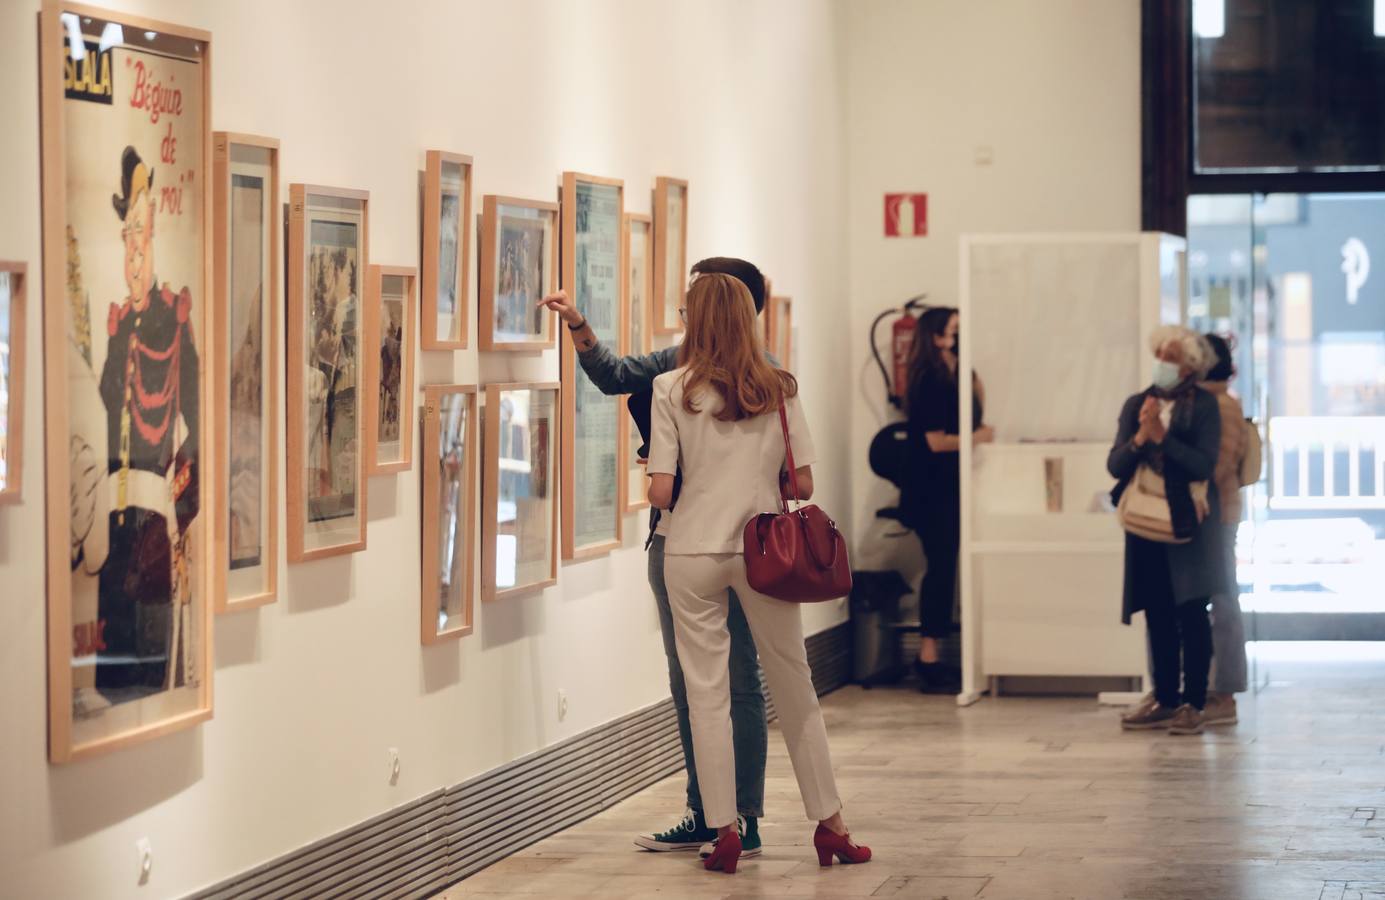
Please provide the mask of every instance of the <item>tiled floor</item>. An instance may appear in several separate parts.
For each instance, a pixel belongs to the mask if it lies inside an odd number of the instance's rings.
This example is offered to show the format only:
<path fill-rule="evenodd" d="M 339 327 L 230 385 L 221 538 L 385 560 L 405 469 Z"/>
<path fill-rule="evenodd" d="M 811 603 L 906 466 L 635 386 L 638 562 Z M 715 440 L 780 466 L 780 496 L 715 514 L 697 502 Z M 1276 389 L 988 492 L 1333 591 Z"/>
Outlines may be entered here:
<path fill-rule="evenodd" d="M 671 778 L 563 834 L 535 845 L 451 888 L 445 898 L 511 895 L 628 898 L 877 897 L 1006 900 L 1216 898 L 1220 900 L 1361 900 L 1385 897 L 1385 655 L 1374 645 L 1327 645 L 1327 655 L 1269 648 L 1260 665 L 1272 681 L 1257 697 L 1243 697 L 1241 724 L 1197 738 L 1119 731 L 1114 712 L 1086 699 L 1000 698 L 960 710 L 947 698 L 924 697 L 904 690 L 843 689 L 823 700 L 839 779 L 854 835 L 874 848 L 877 860 L 865 866 L 818 868 L 781 737 L 771 732 L 764 856 L 743 863 L 735 876 L 703 872 L 694 854 L 655 854 L 635 850 L 629 839 L 636 830 L 670 825 L 682 811 L 682 778 Z"/>

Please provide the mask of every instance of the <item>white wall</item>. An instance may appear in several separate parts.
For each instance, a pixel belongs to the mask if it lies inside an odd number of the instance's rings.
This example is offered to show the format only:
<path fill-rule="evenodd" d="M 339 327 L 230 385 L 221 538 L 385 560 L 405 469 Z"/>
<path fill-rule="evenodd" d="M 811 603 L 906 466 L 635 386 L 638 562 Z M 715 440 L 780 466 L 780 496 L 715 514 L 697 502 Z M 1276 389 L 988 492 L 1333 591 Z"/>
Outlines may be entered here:
<path fill-rule="evenodd" d="M 0 10 L 0 115 L 7 137 L 0 145 L 0 258 L 27 260 L 32 274 L 23 505 L 0 509 L 0 896 L 21 897 L 163 897 L 201 887 L 437 788 L 458 781 L 667 696 L 664 664 L 640 546 L 644 520 L 627 519 L 627 548 L 606 559 L 562 567 L 560 586 L 539 596 L 478 608 L 476 635 L 426 650 L 418 642 L 419 471 L 371 480 L 368 552 L 282 569 L 279 603 L 216 620 L 215 718 L 201 727 L 81 763 L 53 768 L 46 761 L 44 546 L 36 0 L 10 0 Z M 371 190 L 372 262 L 418 264 L 417 174 L 427 147 L 474 154 L 476 210 L 482 193 L 552 198 L 564 168 L 626 179 L 628 209 L 647 212 L 654 175 L 686 176 L 691 182 L 690 257 L 737 254 L 758 262 L 795 301 L 804 396 L 826 474 L 848 471 L 848 386 L 833 366 L 807 366 L 805 361 L 840 358 L 848 320 L 844 223 L 845 148 L 835 5 L 828 0 L 623 0 L 482 2 L 327 0 L 107 0 L 114 7 L 213 31 L 215 128 L 281 137 L 283 179 Z M 486 360 L 471 351 L 421 358 L 419 384 L 557 376 L 556 353 L 531 361 Z M 821 504 L 849 522 L 848 479 L 819 474 Z M 135 841 L 147 835 L 155 848 L 152 882 L 137 889 Z M 809 609 L 811 632 L 842 620 L 840 607 Z M 386 747 L 403 752 L 400 783 L 387 785 Z M 556 718 L 559 687 L 571 698 L 566 721 Z"/>
<path fill-rule="evenodd" d="M 887 557 L 865 526 L 877 507 L 894 503 L 895 492 L 870 472 L 864 454 L 870 438 L 886 420 L 884 389 L 867 347 L 870 321 L 882 310 L 926 290 L 932 302 L 956 305 L 958 236 L 978 232 L 1137 230 L 1140 224 L 1140 0 L 870 0 L 845 6 L 846 51 L 851 330 L 853 499 L 860 559 Z M 929 229 L 927 238 L 883 238 L 883 193 L 927 192 Z M 1064 328 L 1081 327 L 1055 308 L 1052 315 L 1054 352 L 1061 352 Z M 992 164 L 976 165 L 977 148 L 990 148 Z M 918 556 L 913 538 L 900 542 L 908 556 Z M 882 353 L 888 353 L 888 328 L 882 328 Z"/>

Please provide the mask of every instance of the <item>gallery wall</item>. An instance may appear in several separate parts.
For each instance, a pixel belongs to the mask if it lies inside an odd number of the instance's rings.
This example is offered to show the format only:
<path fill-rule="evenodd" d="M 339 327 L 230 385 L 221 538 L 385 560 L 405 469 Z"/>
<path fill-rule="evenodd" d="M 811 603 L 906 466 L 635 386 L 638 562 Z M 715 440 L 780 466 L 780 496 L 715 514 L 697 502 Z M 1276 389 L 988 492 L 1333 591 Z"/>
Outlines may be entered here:
<path fill-rule="evenodd" d="M 875 0 L 849 4 L 850 15 L 843 15 L 847 114 L 851 324 L 852 486 L 859 564 L 919 570 L 920 549 L 915 538 L 876 539 L 899 529 L 871 521 L 877 508 L 894 503 L 898 493 L 870 472 L 865 452 L 872 435 L 888 420 L 882 378 L 869 353 L 868 330 L 877 313 L 926 291 L 931 302 L 955 306 L 958 286 L 958 237 L 965 233 L 1138 230 L 1140 193 L 1140 0 L 989 0 L 981 4 L 944 0 Z M 884 193 L 927 193 L 927 237 L 884 238 Z M 1051 310 L 1053 352 L 1061 354 L 1064 329 L 1082 327 L 1061 309 Z M 882 354 L 889 354 L 888 322 L 880 328 Z"/>
<path fill-rule="evenodd" d="M 371 478 L 367 551 L 289 567 L 282 545 L 279 602 L 215 620 L 215 717 L 205 725 L 67 766 L 49 766 L 46 755 L 43 390 L 36 0 L 0 6 L 0 111 L 7 137 L 0 145 L 0 258 L 26 260 L 31 273 L 23 503 L 0 512 L 0 895 L 30 897 L 163 897 L 192 891 L 438 788 L 455 783 L 667 696 L 664 661 L 645 569 L 643 517 L 627 517 L 625 547 L 608 557 L 561 567 L 559 586 L 534 596 L 478 605 L 473 636 L 428 648 L 419 646 L 419 461 L 408 473 Z M 282 139 L 282 184 L 302 181 L 371 191 L 371 263 L 419 265 L 419 173 L 426 148 L 473 154 L 475 211 L 485 193 L 553 200 L 565 169 L 625 179 L 627 210 L 647 213 L 655 175 L 690 180 L 689 258 L 732 254 L 755 260 L 794 301 L 798 371 L 823 473 L 848 472 L 851 389 L 836 368 L 807 362 L 839 357 L 852 314 L 847 305 L 846 156 L 838 5 L 828 0 L 616 0 L 491 2 L 327 0 L 109 0 L 112 7 L 213 32 L 213 126 Z M 474 350 L 418 354 L 417 384 L 557 380 L 559 355 L 481 358 Z M 850 488 L 845 476 L 818 475 L 819 501 L 850 526 Z M 844 620 L 840 603 L 806 610 L 810 633 Z M 149 884 L 139 887 L 136 841 L 150 840 L 155 858 Z M 400 778 L 389 784 L 388 747 L 401 752 Z"/>

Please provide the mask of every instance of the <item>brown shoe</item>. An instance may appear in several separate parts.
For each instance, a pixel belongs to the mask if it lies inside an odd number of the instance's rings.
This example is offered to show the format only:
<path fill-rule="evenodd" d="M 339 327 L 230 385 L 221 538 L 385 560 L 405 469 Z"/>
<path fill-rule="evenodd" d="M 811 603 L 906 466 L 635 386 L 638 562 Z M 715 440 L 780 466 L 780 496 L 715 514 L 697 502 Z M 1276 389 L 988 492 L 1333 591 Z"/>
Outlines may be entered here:
<path fill-rule="evenodd" d="M 1168 707 L 1161 706 L 1151 695 L 1121 717 L 1122 728 L 1126 730 L 1146 730 L 1168 728 L 1175 715 L 1175 710 Z"/>
<path fill-rule="evenodd" d="M 1234 694 L 1224 693 L 1209 693 L 1203 716 L 1203 722 L 1207 726 L 1236 724 L 1238 720 L 1236 700 Z"/>
<path fill-rule="evenodd" d="M 1169 734 L 1174 735 L 1194 735 L 1204 733 L 1204 712 L 1189 704 L 1185 704 L 1179 707 L 1169 724 Z"/>

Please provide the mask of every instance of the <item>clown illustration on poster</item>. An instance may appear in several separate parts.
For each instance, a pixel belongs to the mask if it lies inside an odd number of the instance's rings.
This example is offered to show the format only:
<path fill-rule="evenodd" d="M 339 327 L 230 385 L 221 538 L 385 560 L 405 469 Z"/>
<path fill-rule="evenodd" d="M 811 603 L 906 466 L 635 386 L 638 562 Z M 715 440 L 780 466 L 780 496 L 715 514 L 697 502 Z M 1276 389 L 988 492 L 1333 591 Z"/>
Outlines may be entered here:
<path fill-rule="evenodd" d="M 68 629 L 69 655 L 50 660 L 54 760 L 62 761 L 114 738 L 177 718 L 190 720 L 207 711 L 205 552 L 209 533 L 202 528 L 201 341 L 204 335 L 206 165 L 209 148 L 204 106 L 206 38 L 138 28 L 48 9 L 44 24 L 45 97 L 57 96 L 61 122 L 45 121 L 45 200 L 49 253 L 63 253 L 64 280 L 47 288 L 48 353 L 65 352 L 65 383 L 49 384 L 48 451 L 62 456 L 49 475 L 69 480 L 65 486 L 49 485 L 49 516 L 68 524 L 69 547 L 49 546 L 71 577 L 50 585 L 50 627 Z M 70 691 L 64 711 L 59 691 Z M 62 67 L 48 53 L 62 52 Z"/>
<path fill-rule="evenodd" d="M 604 395 L 578 367 L 573 373 L 575 380 L 573 545 L 579 548 L 616 540 L 620 512 L 618 458 L 618 434 L 621 399 Z M 575 303 L 600 340 L 613 344 L 618 343 L 622 276 L 620 261 L 621 219 L 621 192 L 616 186 L 576 182 L 575 271 Z"/>

